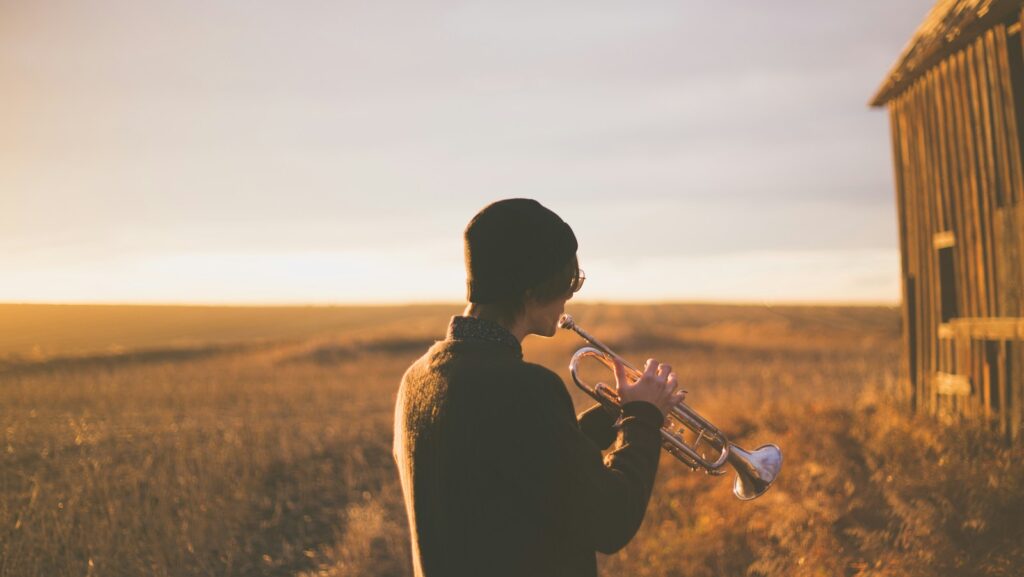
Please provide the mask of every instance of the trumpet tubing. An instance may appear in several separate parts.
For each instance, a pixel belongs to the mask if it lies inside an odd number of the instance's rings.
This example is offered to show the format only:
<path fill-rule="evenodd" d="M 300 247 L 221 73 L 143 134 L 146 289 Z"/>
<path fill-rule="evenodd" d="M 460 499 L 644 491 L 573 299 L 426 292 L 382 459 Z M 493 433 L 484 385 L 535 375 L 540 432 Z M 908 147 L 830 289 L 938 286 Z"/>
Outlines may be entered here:
<path fill-rule="evenodd" d="M 753 451 L 747 451 L 729 441 L 721 431 L 682 401 L 670 410 L 661 429 L 662 445 L 667 452 L 694 470 L 700 469 L 715 477 L 725 473 L 724 467 L 727 463 L 736 471 L 733 494 L 741 500 L 752 500 L 766 492 L 778 475 L 782 464 L 782 451 L 774 444 L 764 445 Z M 565 314 L 559 319 L 558 326 L 576 333 L 590 344 L 576 351 L 569 363 L 570 373 L 576 385 L 595 400 L 612 409 L 621 409 L 621 400 L 612 388 L 602 382 L 592 386 L 580 379 L 578 371 L 580 362 L 586 359 L 595 359 L 613 372 L 616 360 L 625 367 L 628 378 L 639 379 L 643 374 L 615 353 L 610 348 L 578 326 L 570 315 Z M 690 443 L 686 438 L 688 430 L 696 439 Z"/>

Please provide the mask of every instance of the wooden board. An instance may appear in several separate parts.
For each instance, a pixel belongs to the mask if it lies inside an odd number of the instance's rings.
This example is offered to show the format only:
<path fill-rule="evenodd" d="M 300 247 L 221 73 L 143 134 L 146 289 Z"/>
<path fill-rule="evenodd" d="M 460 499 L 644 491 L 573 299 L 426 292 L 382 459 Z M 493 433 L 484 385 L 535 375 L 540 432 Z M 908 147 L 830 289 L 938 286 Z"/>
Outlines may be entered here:
<path fill-rule="evenodd" d="M 956 339 L 997 340 L 1024 341 L 1024 318 L 995 318 L 962 318 L 954 319 L 948 323 L 946 331 L 954 333 Z"/>
<path fill-rule="evenodd" d="M 971 380 L 966 375 L 959 375 L 942 372 L 936 372 L 934 378 L 936 385 L 936 393 L 940 395 L 955 396 L 969 396 L 971 393 Z"/>

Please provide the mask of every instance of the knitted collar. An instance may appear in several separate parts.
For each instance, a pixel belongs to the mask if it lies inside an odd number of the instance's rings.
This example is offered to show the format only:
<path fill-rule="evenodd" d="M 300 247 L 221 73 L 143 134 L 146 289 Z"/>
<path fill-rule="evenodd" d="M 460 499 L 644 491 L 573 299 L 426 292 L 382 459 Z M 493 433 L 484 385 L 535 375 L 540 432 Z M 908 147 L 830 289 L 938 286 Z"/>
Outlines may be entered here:
<path fill-rule="evenodd" d="M 522 357 L 522 348 L 518 340 L 504 327 L 493 321 L 465 316 L 453 316 L 448 328 L 447 339 L 455 341 L 480 341 L 496 343 L 509 347 L 520 357 Z"/>

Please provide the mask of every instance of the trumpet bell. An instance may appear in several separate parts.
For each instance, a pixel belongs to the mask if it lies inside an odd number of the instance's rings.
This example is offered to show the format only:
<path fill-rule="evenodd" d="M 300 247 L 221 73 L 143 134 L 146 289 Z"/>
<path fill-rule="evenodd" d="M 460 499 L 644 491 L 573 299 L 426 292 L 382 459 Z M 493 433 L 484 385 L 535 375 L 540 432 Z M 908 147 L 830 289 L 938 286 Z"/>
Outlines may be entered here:
<path fill-rule="evenodd" d="M 775 444 L 767 444 L 748 452 L 731 443 L 728 460 L 737 474 L 734 482 L 733 493 L 739 500 L 751 500 L 758 497 L 768 490 L 778 475 L 782 465 L 782 452 Z"/>

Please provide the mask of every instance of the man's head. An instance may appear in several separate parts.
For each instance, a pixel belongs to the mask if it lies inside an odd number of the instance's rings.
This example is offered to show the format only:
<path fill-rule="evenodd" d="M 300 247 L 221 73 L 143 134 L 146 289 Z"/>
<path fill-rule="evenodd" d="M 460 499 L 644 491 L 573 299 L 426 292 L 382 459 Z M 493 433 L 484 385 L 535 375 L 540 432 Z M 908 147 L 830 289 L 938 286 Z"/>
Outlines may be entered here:
<path fill-rule="evenodd" d="M 521 319 L 529 325 L 530 331 L 538 334 L 555 333 L 554 323 L 565 301 L 571 298 L 574 287 L 578 287 L 580 273 L 576 259 L 577 241 L 572 229 L 554 213 L 536 201 L 528 199 L 508 199 L 489 204 L 469 222 L 464 234 L 467 277 L 467 300 L 508 326 Z"/>

